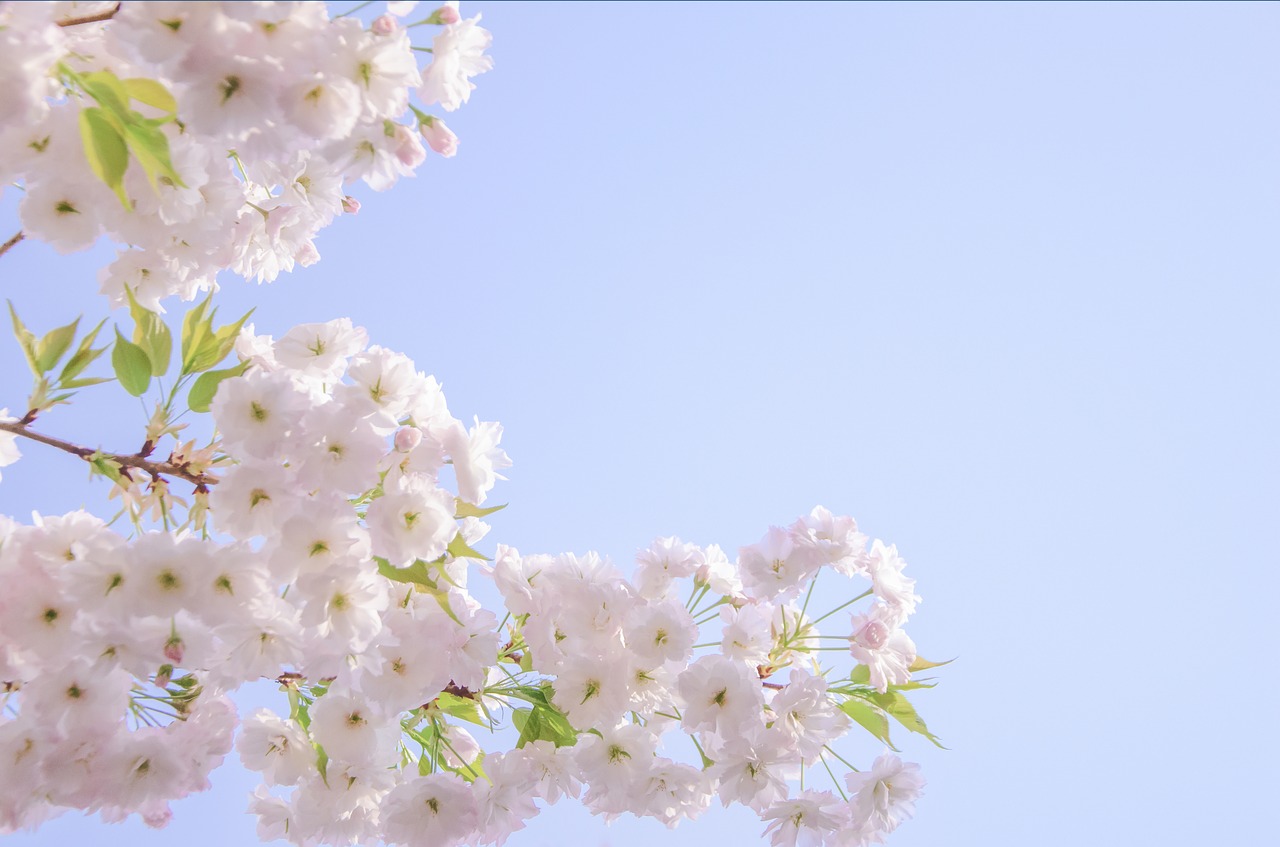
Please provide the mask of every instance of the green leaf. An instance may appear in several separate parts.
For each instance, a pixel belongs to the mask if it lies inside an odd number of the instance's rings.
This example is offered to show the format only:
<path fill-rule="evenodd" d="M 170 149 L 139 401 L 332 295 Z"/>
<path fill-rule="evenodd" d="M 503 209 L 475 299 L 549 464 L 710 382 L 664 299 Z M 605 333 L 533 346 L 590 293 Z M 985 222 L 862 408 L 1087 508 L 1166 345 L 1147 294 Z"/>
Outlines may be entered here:
<path fill-rule="evenodd" d="M 152 374 L 152 366 L 145 349 L 125 339 L 117 327 L 116 332 L 116 340 L 112 354 L 112 365 L 119 381 L 128 393 L 134 396 L 141 396 L 148 388 Z"/>
<path fill-rule="evenodd" d="M 503 504 L 498 506 L 487 508 L 482 508 L 466 502 L 459 498 L 455 498 L 456 506 L 455 513 L 455 517 L 459 519 L 470 517 L 481 518 L 506 508 L 507 504 Z"/>
<path fill-rule="evenodd" d="M 76 389 L 112 381 L 111 378 L 103 377 L 91 377 L 87 378 L 77 379 L 59 383 L 59 387 L 65 389 Z"/>
<path fill-rule="evenodd" d="M 128 109 L 129 95 L 121 80 L 111 71 L 98 71 L 82 74 L 80 79 L 86 91 L 105 109 L 121 120 L 127 120 L 130 110 Z"/>
<path fill-rule="evenodd" d="M 901 691 L 923 689 L 930 689 L 936 687 L 937 682 L 930 678 L 912 680 L 908 683 L 889 686 L 890 690 Z"/>
<path fill-rule="evenodd" d="M 79 318 L 69 324 L 50 331 L 36 344 L 36 359 L 41 375 L 54 368 L 69 348 L 78 328 Z"/>
<path fill-rule="evenodd" d="M 859 664 L 854 667 L 850 674 L 850 679 L 853 683 L 863 685 L 869 684 L 870 678 L 870 670 L 868 666 Z"/>
<path fill-rule="evenodd" d="M 329 761 L 329 757 L 324 749 L 320 744 L 313 742 L 313 746 L 317 755 L 316 763 L 319 772 L 325 785 L 328 786 L 327 779 L 327 765 Z"/>
<path fill-rule="evenodd" d="M 546 740 L 551 741 L 558 747 L 576 745 L 577 734 L 569 723 L 566 717 L 553 707 L 545 705 L 538 705 L 529 710 L 519 709 L 512 711 L 513 722 L 520 733 L 516 747 L 522 747 L 531 741 Z"/>
<path fill-rule="evenodd" d="M 188 407 L 195 412 L 208 412 L 219 386 L 225 379 L 242 375 L 250 365 L 250 361 L 244 361 L 234 367 L 206 372 L 199 376 L 188 393 Z"/>
<path fill-rule="evenodd" d="M 169 114 L 175 114 L 177 110 L 177 104 L 175 99 L 165 86 L 155 80 L 146 78 L 129 78 L 121 81 L 130 98 Z"/>
<path fill-rule="evenodd" d="M 909 667 L 909 671 L 913 673 L 920 671 L 944 666 L 956 660 L 954 659 L 943 662 L 934 663 L 917 656 Z"/>
<path fill-rule="evenodd" d="M 102 109 L 90 107 L 81 111 L 79 117 L 81 137 L 86 157 L 93 171 L 117 196 L 125 209 L 132 209 L 131 204 L 123 186 L 123 179 L 127 169 L 129 156 L 125 140 L 117 127 Z"/>
<path fill-rule="evenodd" d="M 467 545 L 461 533 L 459 533 L 454 538 L 447 546 L 447 552 L 455 558 L 469 558 L 489 561 L 489 558 L 479 553 Z"/>
<path fill-rule="evenodd" d="M 889 724 L 886 714 L 878 707 L 859 699 L 849 699 L 840 704 L 841 710 L 847 715 L 894 751 L 899 751 L 890 741 Z"/>
<path fill-rule="evenodd" d="M 382 557 L 375 557 L 374 561 L 377 565 L 379 573 L 392 581 L 420 585 L 433 592 L 439 590 L 438 581 L 433 575 L 436 563 L 418 559 L 411 565 L 403 568 L 392 566 L 388 560 Z"/>
<path fill-rule="evenodd" d="M 180 176 L 174 169 L 171 161 L 168 138 L 158 127 L 139 123 L 131 123 L 124 127 L 125 141 L 129 149 L 142 167 L 153 189 L 157 189 L 161 182 L 180 187 L 186 187 Z"/>
<path fill-rule="evenodd" d="M 131 314 L 135 322 L 133 341 L 147 352 L 151 365 L 151 376 L 163 376 L 168 369 L 172 350 L 172 338 L 170 330 L 157 313 L 143 307 L 138 303 L 132 290 L 125 286 Z"/>
<path fill-rule="evenodd" d="M 11 301 L 7 301 L 9 306 L 15 337 L 18 341 L 30 369 L 35 376 L 39 377 L 43 374 L 38 365 L 38 356 L 36 350 L 36 340 L 34 334 L 27 329 L 20 319 Z"/>
<path fill-rule="evenodd" d="M 941 743 L 938 738 L 929 731 L 924 721 L 919 716 L 914 707 L 905 696 L 894 691 L 884 693 L 870 692 L 862 696 L 869 700 L 877 705 L 910 731 L 923 735 L 938 747 L 946 749 Z"/>
<path fill-rule="evenodd" d="M 106 319 L 102 320 L 96 327 L 83 337 L 75 352 L 59 374 L 58 381 L 63 387 L 78 387 L 68 384 L 73 380 L 90 364 L 106 351 L 107 346 L 96 349 L 91 348 Z"/>
<path fill-rule="evenodd" d="M 190 354 L 190 363 L 183 372 L 197 373 L 210 369 L 222 361 L 231 351 L 243 325 L 251 315 L 252 309 L 236 322 L 216 330 L 212 329 L 212 314 L 208 318 L 200 339 Z"/>
<path fill-rule="evenodd" d="M 474 723 L 478 725 L 488 727 L 489 723 L 482 717 L 477 703 L 473 700 L 457 696 L 448 692 L 442 692 L 433 705 L 441 711 L 454 717 Z"/>
<path fill-rule="evenodd" d="M 205 314 L 211 302 L 212 292 L 205 299 L 184 316 L 182 328 L 181 341 L 182 375 L 191 373 L 190 365 L 194 360 L 194 351 L 198 349 L 206 332 L 211 332 L 211 322 L 205 320 Z"/>

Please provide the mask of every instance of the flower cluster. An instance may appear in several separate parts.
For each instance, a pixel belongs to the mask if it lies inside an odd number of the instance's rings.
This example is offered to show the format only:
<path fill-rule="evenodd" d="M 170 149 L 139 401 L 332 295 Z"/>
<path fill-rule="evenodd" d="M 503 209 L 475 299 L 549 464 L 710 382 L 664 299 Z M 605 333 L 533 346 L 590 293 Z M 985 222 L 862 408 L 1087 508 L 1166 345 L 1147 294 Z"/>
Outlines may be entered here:
<path fill-rule="evenodd" d="M 168 801 L 200 788 L 228 749 L 235 718 L 222 695 L 256 679 L 275 679 L 290 696 L 287 715 L 262 709 L 245 720 L 237 745 L 243 762 L 265 778 L 252 803 L 264 838 L 285 837 L 297 844 L 500 844 L 546 803 L 573 796 L 609 819 L 628 812 L 674 824 L 700 815 L 714 800 L 748 805 L 768 821 L 775 845 L 803 835 L 836 843 L 866 843 L 893 829 L 910 810 L 920 784 L 913 767 L 883 756 L 870 774 L 849 774 L 849 801 L 812 789 L 793 796 L 790 783 L 815 764 L 843 760 L 832 748 L 852 726 L 848 706 L 907 682 L 917 656 L 900 626 L 919 601 L 896 553 L 822 508 L 728 557 L 722 550 L 663 537 L 639 553 L 631 580 L 598 555 L 524 556 L 502 544 L 484 571 L 507 607 L 502 622 L 468 591 L 469 571 L 485 558 L 474 547 L 488 533 L 482 506 L 508 462 L 497 423 L 465 425 L 450 414 L 440 385 L 404 356 L 367 343 L 365 332 L 344 320 L 297 326 L 277 340 L 243 331 L 237 346 L 247 372 L 223 381 L 211 406 L 224 451 L 239 461 L 213 476 L 204 533 L 141 532 L 127 540 L 84 512 L 1 529 L 0 539 L 0 678 L 18 717 L 0 724 L 0 760 L 22 765 L 0 780 L 0 826 L 29 826 L 65 806 L 165 822 Z M 827 570 L 838 580 L 865 579 L 870 607 L 838 635 L 823 636 L 817 626 L 851 604 L 814 619 L 807 614 L 815 580 Z M 836 638 L 866 673 L 832 684 L 820 659 L 825 638 Z M 484 749 L 473 732 L 516 729 L 515 749 Z M 683 762 L 671 748 L 679 735 L 690 738 Z"/>
<path fill-rule="evenodd" d="M 102 233 L 121 246 L 115 261 L 100 272 L 101 289 L 119 306 L 128 288 L 140 302 L 154 309 L 169 294 L 191 300 L 225 269 L 262 282 L 319 259 L 314 239 L 337 216 L 360 208 L 343 186 L 359 179 L 377 191 L 389 188 L 424 162 L 426 146 L 452 156 L 458 141 L 442 120 L 411 104 L 411 98 L 452 111 L 469 98 L 472 77 L 489 69 L 489 34 L 473 19 L 460 19 L 454 1 L 421 22 L 438 26 L 431 53 L 415 54 L 409 29 L 388 13 L 367 28 L 354 17 L 330 18 L 323 2 L 246 3 L 131 2 L 115 3 L 5 3 L 0 9 L 0 181 L 24 186 L 20 215 L 25 235 L 49 242 L 62 253 L 88 248 Z M 104 11 L 109 20 L 64 25 Z M 407 15 L 415 3 L 396 3 L 392 10 Z M 432 61 L 420 70 L 417 55 L 431 55 Z"/>
<path fill-rule="evenodd" d="M 57 3 L 0 3 L 0 105 L 0 177 L 20 184 L 23 233 L 70 253 L 105 235 L 121 248 L 100 279 L 113 305 L 128 305 L 135 333 L 95 349 L 100 324 L 77 340 L 78 320 L 38 338 L 13 314 L 14 329 L 36 382 L 23 416 L 0 409 L 0 467 L 17 460 L 22 437 L 74 454 L 111 483 L 129 534 L 84 511 L 22 524 L 0 517 L 0 832 L 33 826 L 69 808 L 166 824 L 171 801 L 208 788 L 208 775 L 232 749 L 263 780 L 250 801 L 262 837 L 298 844 L 501 845 L 544 806 L 572 797 L 608 821 L 627 813 L 677 825 L 718 803 L 751 808 L 775 847 L 878 844 L 910 815 L 923 786 L 918 767 L 886 751 L 864 772 L 847 763 L 849 735 L 859 728 L 890 747 L 889 720 L 937 743 L 903 692 L 933 686 L 904 626 L 921 602 L 896 550 L 821 507 L 736 552 L 661 537 L 639 552 L 628 574 L 597 554 L 527 555 L 500 543 L 485 557 L 490 495 L 509 464 L 498 423 L 454 418 L 438 381 L 346 319 L 299 325 L 275 339 L 239 322 L 218 328 L 208 298 L 186 313 L 178 341 L 160 315 L 162 299 L 212 289 L 222 269 L 263 281 L 318 258 L 313 239 L 337 215 L 359 210 L 343 186 L 360 179 L 377 191 L 412 173 L 431 149 L 452 156 L 457 138 L 410 99 L 451 112 L 470 99 L 472 77 L 489 69 L 489 34 L 449 3 L 406 25 L 416 2 L 393 2 L 367 25 L 315 3 Z M 81 389 L 104 381 L 85 370 L 109 349 L 117 383 L 135 397 L 160 388 L 139 452 L 120 454 L 75 445 L 30 428 Z M 280 689 L 275 707 L 240 718 L 227 694 L 265 679 Z M 212 432 L 182 442 L 177 402 L 183 387 L 189 412 L 211 414 Z M 434 27 L 431 48 L 410 43 L 418 25 Z M 173 484 L 192 485 L 189 501 L 170 491 Z M 177 347 L 179 372 L 162 388 Z M 840 603 L 818 610 L 835 585 Z"/>

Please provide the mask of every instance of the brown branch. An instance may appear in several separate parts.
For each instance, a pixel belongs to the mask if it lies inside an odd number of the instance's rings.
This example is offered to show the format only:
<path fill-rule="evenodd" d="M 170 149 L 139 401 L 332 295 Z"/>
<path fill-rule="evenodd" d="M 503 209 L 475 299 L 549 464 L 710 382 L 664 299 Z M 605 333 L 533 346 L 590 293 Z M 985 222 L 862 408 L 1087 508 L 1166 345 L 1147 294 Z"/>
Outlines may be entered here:
<path fill-rule="evenodd" d="M 119 11 L 121 4 L 117 2 L 112 8 L 107 11 L 91 15 L 80 17 L 64 19 L 56 22 L 57 26 L 62 27 L 69 27 L 89 23 L 101 22 L 111 19 Z"/>
<path fill-rule="evenodd" d="M 25 238 L 25 233 L 20 230 L 1 245 L 0 246 L 0 256 L 2 256 Z"/>
<path fill-rule="evenodd" d="M 205 488 L 218 483 L 218 477 L 191 471 L 187 465 L 178 465 L 171 462 L 159 462 L 151 461 L 138 454 L 134 455 L 106 453 L 90 448 L 78 445 L 36 432 L 28 428 L 26 419 L 22 421 L 0 422 L 0 430 L 33 440 L 77 456 L 87 461 L 97 456 L 115 463 L 124 468 L 134 468 L 150 474 L 153 478 L 167 475 L 182 479 L 195 485 L 199 488 Z"/>

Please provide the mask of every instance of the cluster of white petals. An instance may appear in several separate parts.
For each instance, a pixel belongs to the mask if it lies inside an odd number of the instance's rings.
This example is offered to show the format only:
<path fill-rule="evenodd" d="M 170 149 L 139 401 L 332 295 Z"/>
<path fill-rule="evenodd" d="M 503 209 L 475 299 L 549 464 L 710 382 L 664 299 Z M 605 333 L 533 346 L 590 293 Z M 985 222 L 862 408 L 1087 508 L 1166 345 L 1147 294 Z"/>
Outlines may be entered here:
<path fill-rule="evenodd" d="M 448 4 L 432 15 L 434 53 L 414 52 L 410 29 L 388 14 L 367 28 L 356 16 L 331 18 L 323 2 L 138 2 L 116 3 L 0 2 L 0 182 L 22 185 L 20 216 L 24 233 L 65 253 L 86 249 L 104 235 L 120 247 L 116 259 L 99 273 L 102 290 L 117 306 L 126 300 L 126 287 L 149 309 L 171 294 L 188 300 L 215 287 L 218 273 L 225 270 L 262 282 L 319 259 L 315 238 L 336 217 L 360 208 L 346 187 L 357 180 L 381 192 L 422 165 L 428 148 L 453 156 L 458 140 L 441 119 L 412 106 L 411 98 L 452 111 L 470 97 L 472 76 L 490 70 L 489 33 Z M 132 159 L 115 192 L 86 157 L 86 111 L 107 122 L 135 121 L 117 131 L 96 129 L 102 158 Z M 98 13 L 109 19 L 59 26 Z M 177 104 L 172 114 L 165 114 L 166 96 Z"/>
<path fill-rule="evenodd" d="M 75 323 L 37 339 L 13 318 L 37 383 L 23 418 L 0 409 L 0 468 L 17 460 L 20 435 L 69 451 L 110 480 L 126 520 L 109 523 L 84 511 L 22 523 L 0 516 L 0 833 L 31 827 L 70 809 L 164 826 L 173 801 L 209 787 L 209 775 L 232 749 L 263 780 L 249 801 L 262 838 L 314 845 L 501 845 L 547 805 L 572 797 L 609 821 L 627 813 L 674 825 L 700 817 L 714 802 L 751 808 L 772 844 L 844 847 L 879 843 L 912 814 L 924 784 L 916 767 L 885 751 L 866 772 L 846 764 L 853 740 L 887 745 L 889 719 L 936 742 L 901 692 L 931 686 L 905 625 L 921 603 L 897 550 L 821 507 L 736 552 L 659 537 L 625 571 L 598 554 L 525 555 L 501 543 L 488 548 L 490 496 L 510 465 L 498 423 L 454 418 L 438 381 L 346 319 L 297 325 L 276 339 L 240 322 L 214 330 L 207 300 L 187 314 L 177 346 L 157 313 L 165 297 L 193 298 L 225 270 L 262 281 L 318 259 L 314 238 L 331 221 L 360 207 L 344 188 L 355 180 L 381 191 L 422 164 L 426 146 L 451 156 L 457 140 L 444 124 L 409 101 L 452 111 L 470 99 L 472 77 L 490 69 L 488 33 L 449 2 L 408 25 L 415 2 L 393 2 L 368 25 L 312 2 L 128 3 L 0 3 L 0 88 L 0 178 L 20 186 L 22 233 L 70 253 L 107 236 L 120 251 L 101 275 L 102 291 L 136 319 L 134 343 L 118 333 L 111 359 L 120 385 L 140 397 L 181 346 L 181 375 L 153 416 L 138 454 L 106 454 L 33 432 L 28 425 L 98 379 L 76 379 L 96 356 L 93 330 L 58 377 L 52 373 L 78 332 Z M 211 414 L 206 446 L 177 438 L 176 387 L 190 384 L 188 410 Z M 263 681 L 276 688 L 273 706 L 240 716 L 228 694 Z M 420 69 L 409 34 L 431 25 L 430 63 Z M 192 485 L 188 505 L 170 485 Z M 235 366 L 211 370 L 234 351 Z M 835 793 L 812 785 L 828 775 Z"/>

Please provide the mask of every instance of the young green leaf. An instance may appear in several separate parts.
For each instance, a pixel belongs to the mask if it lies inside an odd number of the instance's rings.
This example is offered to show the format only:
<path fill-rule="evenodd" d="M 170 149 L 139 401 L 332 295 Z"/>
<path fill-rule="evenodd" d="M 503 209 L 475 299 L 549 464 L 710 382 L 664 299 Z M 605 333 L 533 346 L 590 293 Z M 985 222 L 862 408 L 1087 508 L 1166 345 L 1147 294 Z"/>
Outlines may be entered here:
<path fill-rule="evenodd" d="M 142 167 L 153 189 L 157 189 L 161 182 L 180 187 L 186 186 L 172 164 L 167 136 L 158 127 L 139 123 L 130 123 L 124 127 L 125 141 L 129 149 Z"/>
<path fill-rule="evenodd" d="M 148 355 L 144 349 L 126 339 L 117 328 L 115 345 L 112 354 L 112 365 L 118 379 L 127 392 L 134 396 L 141 396 L 148 388 L 152 374 L 152 367 Z"/>
<path fill-rule="evenodd" d="M 194 372 L 190 369 L 190 365 L 194 360 L 194 352 L 199 346 L 206 332 L 211 332 L 211 324 L 205 320 L 205 314 L 211 302 L 212 293 L 184 316 L 181 335 L 182 375 Z"/>
<path fill-rule="evenodd" d="M 847 715 L 894 751 L 898 750 L 890 741 L 889 724 L 886 714 L 876 706 L 859 699 L 849 699 L 840 704 L 840 708 Z"/>
<path fill-rule="evenodd" d="M 447 692 L 442 692 L 438 697 L 434 705 L 443 712 L 457 718 L 487 727 L 489 723 L 482 717 L 477 703 L 473 700 L 456 696 Z"/>
<path fill-rule="evenodd" d="M 79 78 L 86 91 L 111 115 L 123 122 L 129 120 L 130 111 L 128 107 L 129 95 L 121 80 L 111 71 L 98 71 L 83 74 Z"/>
<path fill-rule="evenodd" d="M 913 673 L 920 671 L 947 665 L 954 661 L 954 659 L 936 663 L 926 660 L 919 656 L 917 656 L 909 667 L 909 671 Z"/>
<path fill-rule="evenodd" d="M 458 533 L 449 543 L 447 547 L 447 552 L 455 558 L 468 558 L 489 561 L 487 557 L 468 546 L 461 533 Z"/>
<path fill-rule="evenodd" d="M 168 89 L 156 80 L 145 78 L 128 78 L 121 81 L 123 86 L 132 99 L 171 115 L 177 112 L 177 104 L 175 99 Z"/>
<path fill-rule="evenodd" d="M 252 310 L 234 323 L 212 331 L 212 313 L 206 321 L 204 328 L 200 335 L 200 339 L 192 350 L 190 356 L 190 363 L 184 372 L 198 373 L 210 369 L 219 363 L 231 352 L 242 327 L 252 313 Z"/>
<path fill-rule="evenodd" d="M 50 331 L 37 342 L 35 351 L 38 366 L 42 375 L 54 368 L 69 348 L 78 329 L 79 317 L 76 320 L 69 324 Z"/>
<path fill-rule="evenodd" d="M 418 558 L 412 565 L 403 568 L 392 566 L 387 559 L 380 557 L 375 557 L 375 562 L 380 574 L 392 581 L 420 585 L 433 592 L 439 590 L 438 580 L 433 574 L 436 564 Z"/>
<path fill-rule="evenodd" d="M 219 370 L 205 372 L 195 381 L 188 395 L 188 407 L 195 412 L 207 412 L 219 386 L 225 379 L 241 375 L 248 367 L 251 362 L 245 361 L 233 367 Z"/>
<path fill-rule="evenodd" d="M 945 749 L 937 737 L 929 731 L 924 721 L 919 716 L 914 707 L 903 694 L 893 691 L 889 691 L 882 694 L 878 692 L 870 692 L 862 696 L 869 700 L 877 705 L 910 731 L 923 735 L 938 747 Z"/>
<path fill-rule="evenodd" d="M 37 377 L 43 376 L 43 372 L 39 367 L 36 349 L 36 340 L 34 334 L 26 328 L 20 319 L 11 301 L 7 301 L 12 321 L 15 336 L 22 350 L 31 371 Z"/>
<path fill-rule="evenodd" d="M 172 338 L 170 330 L 157 313 L 147 309 L 139 304 L 132 290 L 125 287 L 131 314 L 135 322 L 133 342 L 146 351 L 150 360 L 152 376 L 163 376 L 168 369 L 172 350 Z"/>
<path fill-rule="evenodd" d="M 58 377 L 58 383 L 64 387 L 74 387 L 69 384 L 90 364 L 106 351 L 107 346 L 94 350 L 92 346 L 100 330 L 106 321 L 105 317 L 98 325 L 83 337 L 75 352 L 63 368 Z"/>
<path fill-rule="evenodd" d="M 59 387 L 63 389 L 76 389 L 99 384 L 111 381 L 111 379 L 106 377 L 90 377 L 59 382 Z"/>
<path fill-rule="evenodd" d="M 460 498 L 455 498 L 456 505 L 455 512 L 455 517 L 460 519 L 468 517 L 472 517 L 481 518 L 506 508 L 507 504 L 486 508 L 482 508 L 464 501 Z"/>
<path fill-rule="evenodd" d="M 132 206 L 122 184 L 127 169 L 129 157 L 125 141 L 116 125 L 101 108 L 90 107 L 82 110 L 79 116 L 80 133 L 86 157 L 93 171 L 117 196 L 124 207 L 129 210 Z"/>
<path fill-rule="evenodd" d="M 517 709 L 512 712 L 513 721 L 520 733 L 516 747 L 522 747 L 531 741 L 546 740 L 552 741 L 557 747 L 574 746 L 577 740 L 577 734 L 569 723 L 566 717 L 552 706 L 546 705 L 536 705 L 530 710 Z"/>

